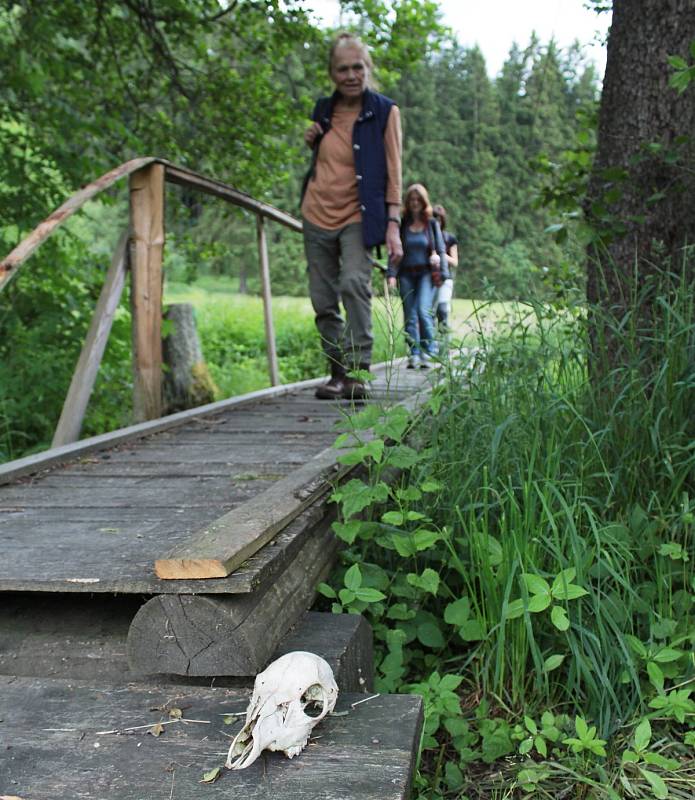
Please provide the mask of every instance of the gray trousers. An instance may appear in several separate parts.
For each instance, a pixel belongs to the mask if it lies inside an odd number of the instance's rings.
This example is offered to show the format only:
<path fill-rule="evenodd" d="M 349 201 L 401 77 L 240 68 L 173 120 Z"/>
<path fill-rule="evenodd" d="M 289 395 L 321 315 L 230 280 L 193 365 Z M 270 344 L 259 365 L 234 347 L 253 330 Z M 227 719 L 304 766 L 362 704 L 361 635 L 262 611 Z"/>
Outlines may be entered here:
<path fill-rule="evenodd" d="M 361 223 L 354 223 L 337 230 L 326 230 L 304 220 L 304 244 L 308 266 L 309 290 L 317 327 L 325 354 L 332 363 L 342 364 L 349 370 L 370 364 L 373 344 L 371 309 L 372 288 L 371 284 L 372 264 L 363 243 Z M 342 318 L 340 306 L 341 300 L 345 310 L 346 320 Z"/>

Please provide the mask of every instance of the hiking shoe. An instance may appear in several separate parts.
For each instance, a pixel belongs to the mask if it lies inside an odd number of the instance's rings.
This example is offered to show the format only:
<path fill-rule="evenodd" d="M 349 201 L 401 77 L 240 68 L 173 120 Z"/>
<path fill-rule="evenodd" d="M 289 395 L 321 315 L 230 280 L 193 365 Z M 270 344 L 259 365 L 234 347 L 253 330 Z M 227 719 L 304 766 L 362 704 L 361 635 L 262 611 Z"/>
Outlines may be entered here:
<path fill-rule="evenodd" d="M 337 375 L 330 378 L 328 382 L 318 387 L 315 392 L 315 398 L 323 400 L 330 400 L 341 399 L 344 395 L 346 379 Z"/>
<path fill-rule="evenodd" d="M 342 396 L 345 399 L 355 401 L 362 401 L 368 399 L 369 395 L 367 386 L 364 382 L 353 378 L 347 377 L 344 382 Z"/>
<path fill-rule="evenodd" d="M 415 369 L 421 366 L 421 359 L 419 354 L 415 353 L 416 354 L 412 354 L 408 357 L 407 368 L 410 369 Z"/>

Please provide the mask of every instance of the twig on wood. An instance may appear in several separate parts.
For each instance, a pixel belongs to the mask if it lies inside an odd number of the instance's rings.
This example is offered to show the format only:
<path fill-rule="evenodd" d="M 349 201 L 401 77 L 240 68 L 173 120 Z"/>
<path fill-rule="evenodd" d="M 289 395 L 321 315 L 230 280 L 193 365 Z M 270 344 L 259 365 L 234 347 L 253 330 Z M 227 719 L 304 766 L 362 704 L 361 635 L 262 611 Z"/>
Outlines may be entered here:
<path fill-rule="evenodd" d="M 380 694 L 375 694 L 371 696 L 355 702 L 351 704 L 351 708 L 355 708 L 356 706 L 374 699 L 380 697 Z"/>
<path fill-rule="evenodd" d="M 211 721 L 205 720 L 200 720 L 185 718 L 180 718 L 156 722 L 152 722 L 148 724 L 123 728 L 96 732 L 95 735 L 102 735 L 119 734 L 142 729 L 147 729 L 151 728 L 155 725 L 164 725 L 178 723 L 186 723 L 211 724 Z"/>

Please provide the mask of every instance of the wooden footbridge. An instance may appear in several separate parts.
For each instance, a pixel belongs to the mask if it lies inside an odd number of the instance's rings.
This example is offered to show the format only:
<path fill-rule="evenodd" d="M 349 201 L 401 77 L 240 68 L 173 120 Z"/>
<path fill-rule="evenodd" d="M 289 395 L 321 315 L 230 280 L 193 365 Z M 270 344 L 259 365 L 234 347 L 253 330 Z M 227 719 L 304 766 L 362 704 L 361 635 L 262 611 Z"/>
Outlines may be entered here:
<path fill-rule="evenodd" d="M 86 798 L 92 800 L 181 800 L 200 796 L 342 800 L 401 800 L 409 796 L 422 721 L 421 700 L 412 696 L 373 696 L 371 631 L 362 617 L 311 612 L 316 586 L 331 571 L 339 546 L 332 532 L 331 487 L 348 475 L 333 444 L 340 427 L 355 409 L 352 403 L 317 401 L 312 393 L 322 378 L 267 389 L 161 418 L 161 203 L 157 198 L 165 180 L 182 181 L 252 209 L 257 215 L 269 343 L 273 329 L 263 219 L 298 227 L 302 223 L 229 187 L 152 158 L 119 167 L 80 193 L 81 202 L 119 178 L 131 175 L 131 227 L 121 241 L 65 405 L 53 449 L 0 467 L 0 795 L 31 800 Z M 217 780 L 201 784 L 206 773 L 223 764 L 230 735 L 236 732 L 256 673 L 277 656 L 293 650 L 309 650 L 329 660 L 341 690 L 337 712 L 324 721 L 306 750 L 294 760 L 267 751 L 251 768 L 240 772 L 221 771 Z M 129 268 L 132 280 L 136 425 L 78 442 L 79 429 L 108 330 L 108 315 Z M 376 367 L 370 403 L 418 405 L 429 389 L 430 378 L 397 362 Z M 80 202 L 72 198 L 0 264 L 5 280 Z M 271 380 L 277 371 L 269 344 Z"/>

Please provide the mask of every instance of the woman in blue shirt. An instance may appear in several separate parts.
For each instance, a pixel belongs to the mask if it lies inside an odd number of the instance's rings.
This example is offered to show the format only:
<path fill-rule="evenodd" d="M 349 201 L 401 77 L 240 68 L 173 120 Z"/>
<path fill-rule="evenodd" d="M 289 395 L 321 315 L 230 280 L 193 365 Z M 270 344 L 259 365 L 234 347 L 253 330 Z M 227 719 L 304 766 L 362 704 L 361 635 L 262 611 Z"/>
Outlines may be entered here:
<path fill-rule="evenodd" d="M 401 238 L 403 246 L 403 256 L 398 266 L 390 264 L 387 273 L 389 289 L 398 285 L 404 308 L 405 334 L 410 350 L 408 368 L 428 367 L 431 356 L 437 353 L 433 310 L 432 306 L 437 289 L 449 276 L 444 241 L 440 227 L 434 217 L 427 190 L 420 184 L 413 184 L 406 190 L 401 228 Z"/>

